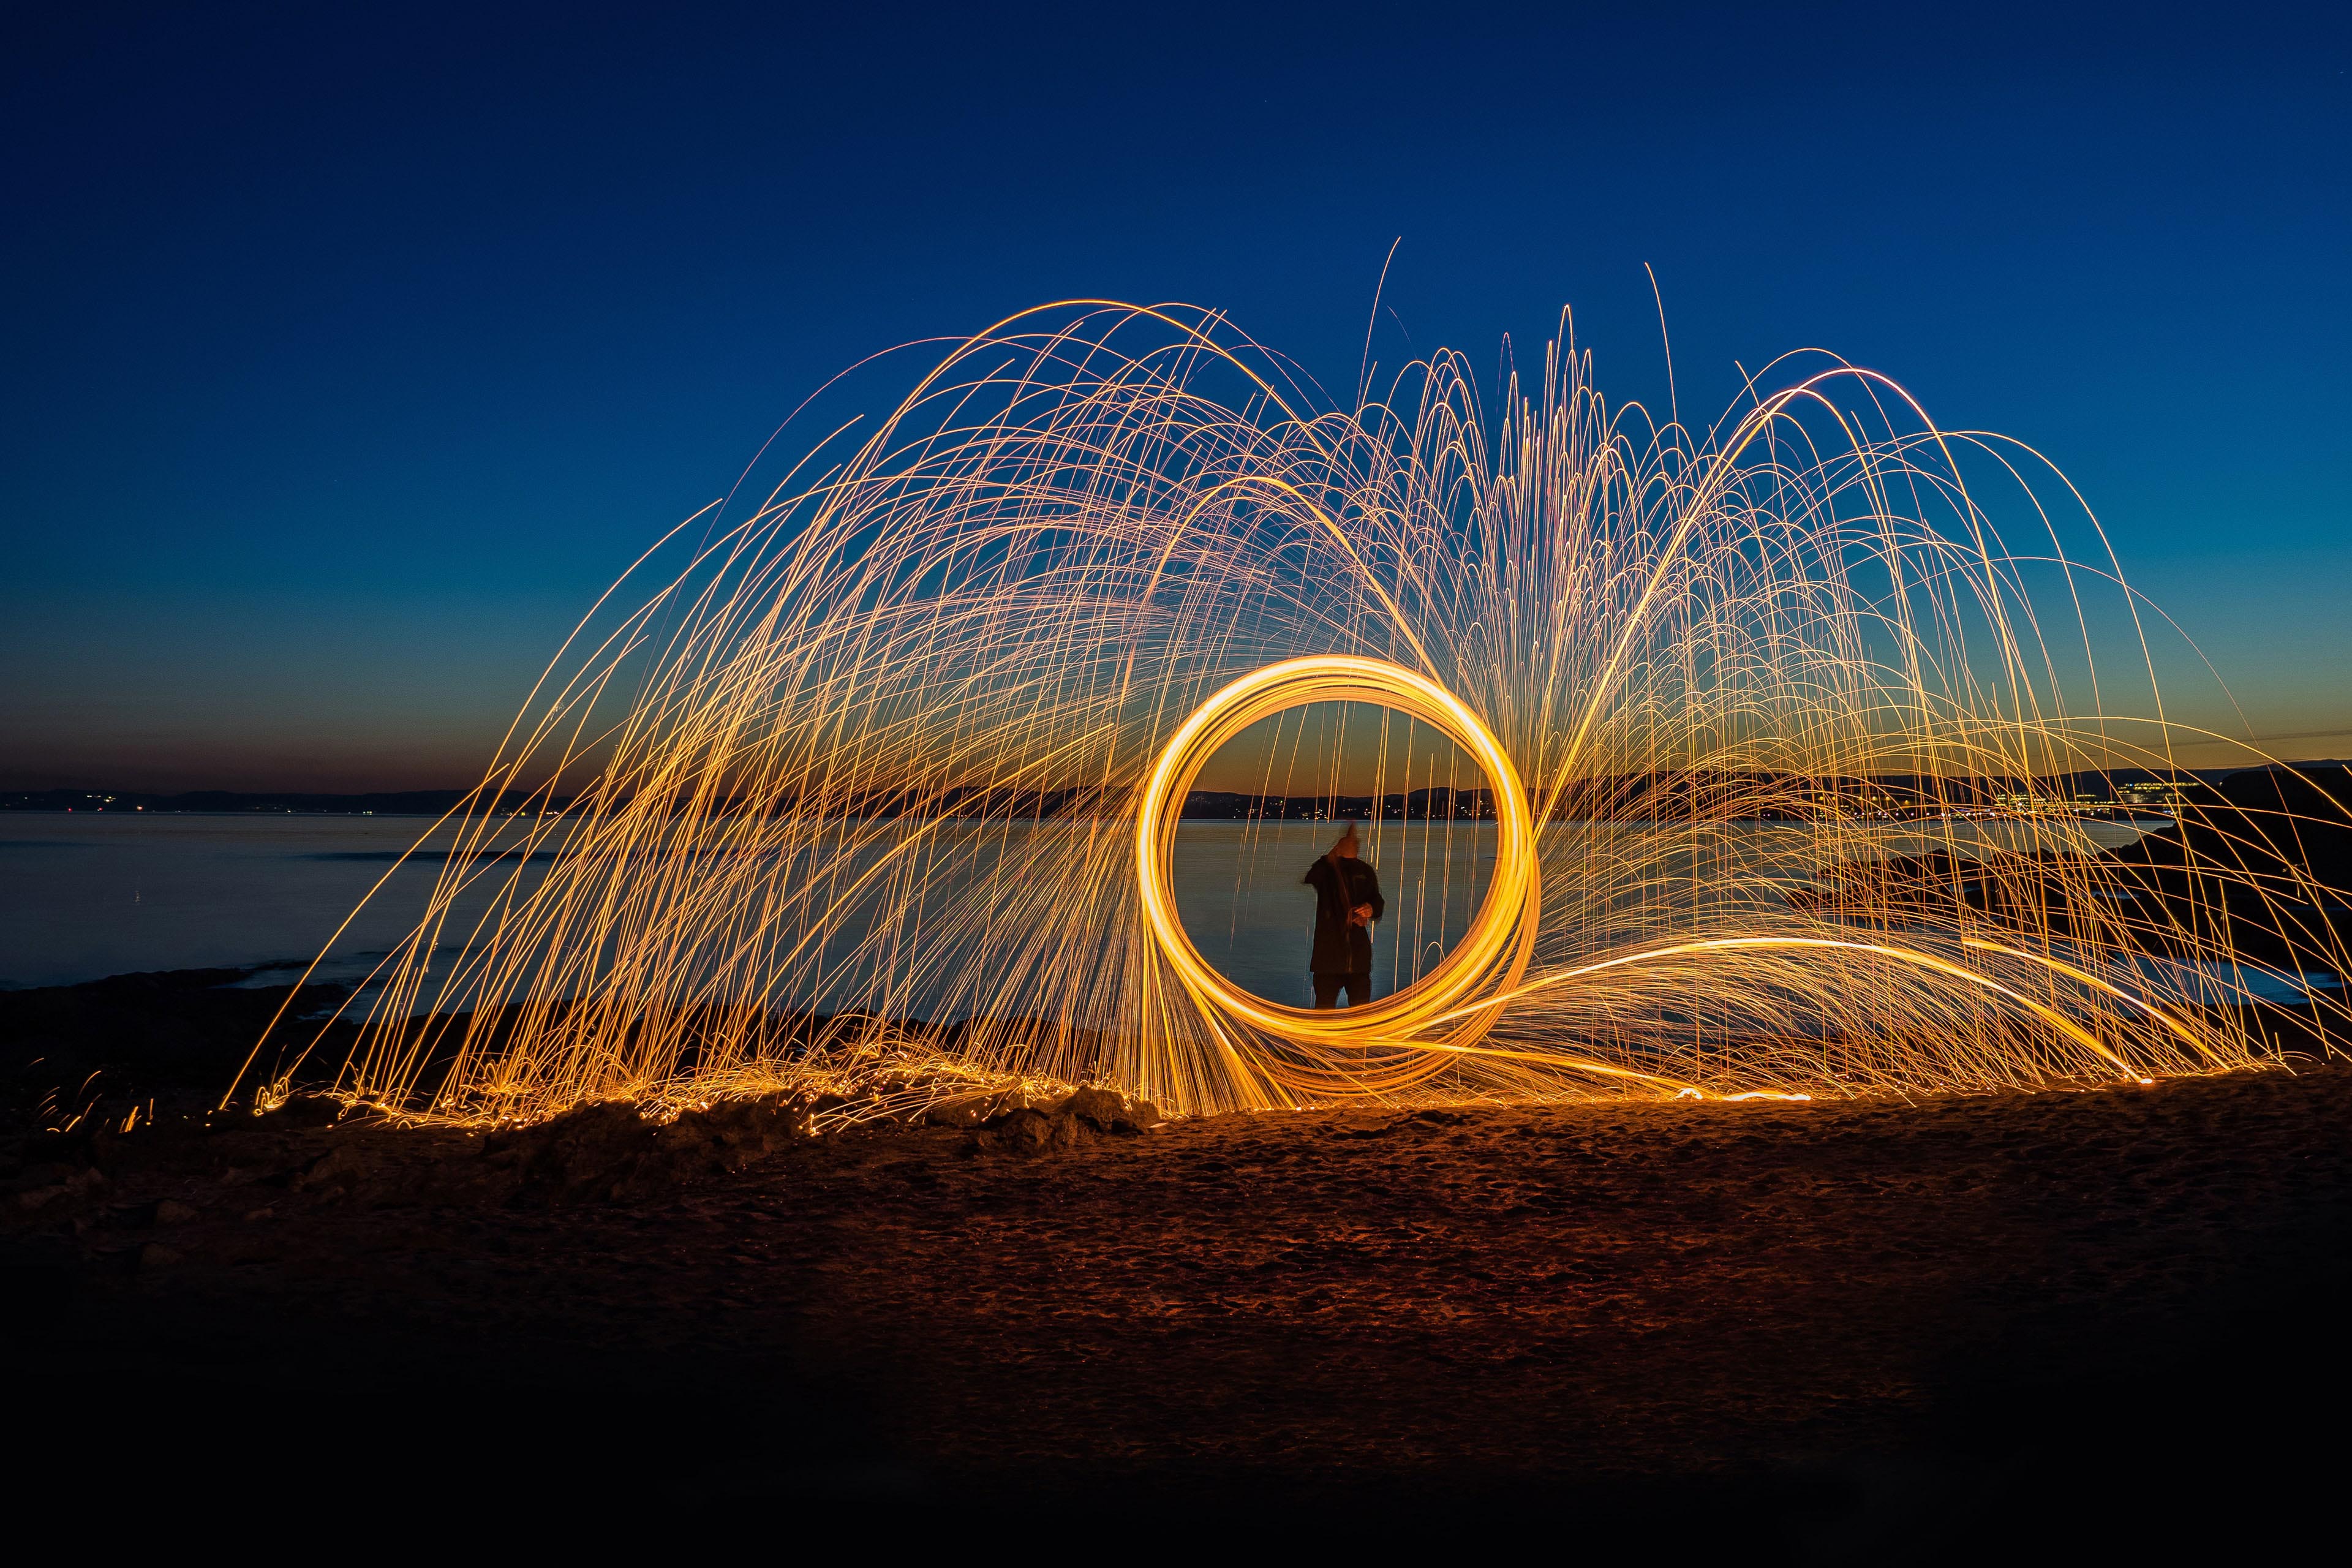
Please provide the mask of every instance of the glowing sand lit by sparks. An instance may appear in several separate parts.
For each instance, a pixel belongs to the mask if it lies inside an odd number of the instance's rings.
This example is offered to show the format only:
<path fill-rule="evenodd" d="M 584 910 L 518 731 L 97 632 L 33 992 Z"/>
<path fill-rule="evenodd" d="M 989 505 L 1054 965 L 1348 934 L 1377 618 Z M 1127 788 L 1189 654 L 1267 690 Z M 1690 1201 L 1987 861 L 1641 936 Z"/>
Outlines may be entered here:
<path fill-rule="evenodd" d="M 674 1107 L 735 1093 L 881 1085 L 896 1105 L 950 1087 L 1096 1079 L 1191 1111 L 1379 1095 L 1786 1097 L 2115 1081 L 2262 1065 L 2269 1049 L 2210 977 L 2239 963 L 2221 907 L 2291 905 L 2313 889 L 2191 867 L 2189 916 L 2137 899 L 2116 862 L 2089 853 L 1979 853 L 1969 816 L 2001 791 L 2047 795 L 2081 770 L 2170 764 L 2175 727 L 2068 707 L 2089 689 L 2087 595 L 2121 580 L 2111 554 L 2074 566 L 2015 446 L 1939 430 L 1885 378 L 1832 362 L 1736 409 L 1706 436 L 1602 404 L 1583 355 L 1555 346 L 1535 388 L 1511 381 L 1490 424 L 1459 356 L 1441 353 L 1337 411 L 1213 315 L 1081 302 L 1024 313 L 955 348 L 870 435 L 847 426 L 814 446 L 747 517 L 698 513 L 638 563 L 558 654 L 466 807 L 417 930 L 366 993 L 341 1091 L 400 1113 L 471 1121 L 540 1117 L 599 1098 Z M 1217 748 L 1266 716 L 1331 700 L 1375 703 L 1453 742 L 1483 773 L 1498 847 L 1484 902 L 1433 971 L 1369 1007 L 1316 1014 L 1253 996 L 1204 961 L 1176 916 L 1168 863 L 1186 792 Z M 1841 868 L 1885 859 L 1893 810 L 1867 781 L 1912 779 L 1899 830 L 1935 844 L 1951 897 L 1858 904 Z M 1962 460 L 2002 476 L 2046 538 L 2010 554 Z M 2064 637 L 2042 633 L 2029 581 L 2071 607 Z M 688 558 L 634 606 L 621 589 L 676 550 Z M 2346 967 L 2331 933 L 2308 965 Z"/>

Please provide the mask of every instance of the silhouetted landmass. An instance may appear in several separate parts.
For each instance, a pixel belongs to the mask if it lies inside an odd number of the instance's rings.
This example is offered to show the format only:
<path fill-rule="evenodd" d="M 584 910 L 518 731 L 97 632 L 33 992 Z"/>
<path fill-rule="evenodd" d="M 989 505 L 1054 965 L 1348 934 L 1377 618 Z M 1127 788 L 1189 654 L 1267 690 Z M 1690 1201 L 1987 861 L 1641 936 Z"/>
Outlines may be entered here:
<path fill-rule="evenodd" d="M 2100 931 L 2119 931 L 2147 952 L 2177 956 L 2227 949 L 2258 963 L 2299 970 L 2352 942 L 2352 767 L 2305 765 L 2299 773 L 2252 770 L 2188 788 L 2164 825 L 2103 856 L 2116 868 L 2088 923 Z M 2065 937 L 2082 916 L 2070 903 L 2083 892 L 2074 851 L 2020 853 L 1979 849 L 1970 854 L 1942 851 L 1853 858 L 1817 869 L 1811 886 L 1790 889 L 1785 896 L 1796 907 L 1869 924 L 1949 917 L 1964 908 Z"/>
<path fill-rule="evenodd" d="M 1196 791 L 1188 795 L 1182 815 L 1188 819 L 1339 821 L 1367 820 L 1493 819 L 1493 808 L 1488 791 L 1436 788 L 1382 795 L 1293 796 L 1255 795 L 1226 792 Z"/>
<path fill-rule="evenodd" d="M 2185 930 L 2228 941 L 2233 949 L 2259 962 L 2292 965 L 2300 954 L 2326 951 L 2333 942 L 2352 941 L 2352 768 L 2331 766 L 2294 774 L 2267 770 L 2233 774 L 2182 804 L 2172 825 L 2109 854 L 2128 868 L 2135 892 L 2167 916 L 2145 933 L 2149 946 L 2165 947 L 2169 930 Z"/>
<path fill-rule="evenodd" d="M 1681 770 L 1595 777 L 1532 802 L 1541 816 L 1577 820 L 1671 820 L 1692 816 L 1798 821 L 1832 814 L 1927 816 L 1954 810 L 1987 810 L 2011 795 L 2107 801 L 2127 784 L 2174 782 L 2218 805 L 2242 810 L 2300 810 L 2294 803 L 2339 790 L 2338 784 L 2305 785 L 2277 768 L 2245 770 L 2113 770 L 2032 779 L 1952 779 L 1905 774 L 1813 776 L 1760 772 Z M 0 792 L 0 810 L 442 816 L 471 792 L 450 790 L 342 794 L 205 791 L 163 794 L 92 789 Z M 1438 787 L 1382 795 L 1284 795 L 1197 790 L 1186 796 L 1183 817 L 1213 820 L 1493 820 L 1490 791 Z M 829 798 L 828 815 L 867 818 L 938 812 L 972 819 L 1041 820 L 1123 812 L 1128 794 L 1095 786 L 1045 788 L 923 785 Z M 2292 764 L 2313 778 L 2341 776 L 2348 764 L 2331 761 Z M 730 812 L 737 801 L 680 797 L 679 808 Z M 569 798 L 529 799 L 535 808 L 562 809 Z M 527 798 L 518 793 L 501 809 L 520 808 Z"/>
<path fill-rule="evenodd" d="M 1895 818 L 1994 809 L 2009 796 L 2108 802 L 2121 814 L 2145 810 L 2116 800 L 2117 793 L 2131 784 L 2161 782 L 2221 797 L 2213 781 L 2243 776 L 2259 794 L 2270 771 L 2193 773 L 2122 770 L 2039 778 L 1952 779 L 1906 774 L 1820 776 L 1756 771 L 1681 770 L 1591 777 L 1531 801 L 1539 815 L 1568 820 L 1675 820 L 1696 816 L 1770 821 L 1816 820 L 1825 815 L 1878 815 Z M 1488 790 L 1435 788 L 1384 795 L 1282 795 L 1197 790 L 1188 796 L 1183 815 L 1189 819 L 1358 820 L 1493 819 L 1492 795 Z M 2324 770 L 2335 764 L 2298 764 Z"/>
<path fill-rule="evenodd" d="M 471 792 L 448 790 L 341 794 L 205 791 L 163 794 L 92 789 L 58 789 L 43 791 L 0 792 L 0 810 L 24 811 L 233 813 L 443 816 Z"/>

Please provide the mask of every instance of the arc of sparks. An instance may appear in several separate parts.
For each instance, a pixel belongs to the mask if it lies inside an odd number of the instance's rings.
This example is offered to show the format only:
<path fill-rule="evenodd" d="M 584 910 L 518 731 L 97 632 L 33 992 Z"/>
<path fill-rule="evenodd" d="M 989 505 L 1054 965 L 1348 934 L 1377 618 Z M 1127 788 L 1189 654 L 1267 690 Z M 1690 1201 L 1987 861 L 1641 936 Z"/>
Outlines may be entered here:
<path fill-rule="evenodd" d="M 2198 847 L 2137 868 L 2090 843 L 2062 795 L 2082 772 L 2170 765 L 2176 742 L 2205 738 L 2163 718 L 2146 627 L 2096 519 L 2080 519 L 2098 564 L 2078 569 L 2062 548 L 2063 476 L 2038 494 L 2031 449 L 1942 431 L 1885 376 L 1833 360 L 1749 397 L 1705 435 L 1604 401 L 1572 341 L 1551 344 L 1537 381 L 1507 380 L 1491 417 L 1464 355 L 1443 350 L 1339 408 L 1213 311 L 1077 300 L 1015 314 L 943 351 L 885 418 L 823 413 L 765 498 L 696 514 L 704 536 L 649 551 L 582 621 L 534 688 L 477 789 L 403 867 L 436 866 L 413 926 L 340 1019 L 357 1029 L 338 1091 L 402 1115 L 474 1122 L 534 1119 L 605 1097 L 671 1108 L 882 1069 L 970 1082 L 1034 1075 L 1110 1082 L 1188 1111 L 1374 1097 L 1626 1093 L 1743 1099 L 2090 1082 L 2257 1067 L 2278 1059 L 2248 1008 L 2210 1005 L 2248 921 L 2267 921 L 2305 969 L 2352 970 L 2341 929 L 2306 918 L 2325 891 Z M 1429 868 L 1440 835 L 1492 835 L 1486 890 L 1459 930 L 1445 897 L 1396 905 L 1397 951 L 1441 953 L 1430 972 L 1367 1006 L 1321 1014 L 1256 996 L 1212 964 L 1178 919 L 1170 861 L 1186 797 L 1212 756 L 1252 724 L 1305 705 L 1367 702 L 1435 731 L 1479 773 L 1493 822 L 1398 831 L 1386 868 Z M 2095 707 L 2112 691 L 2065 673 L 2096 640 L 2095 594 L 2122 595 L 2151 721 Z M 248 1068 L 270 1081 L 325 1036 L 280 1014 Z M 2011 555 L 1997 523 L 2011 511 L 2042 537 Z M 2346 1005 L 2315 994 L 2315 1026 L 2341 1032 Z M 2044 636 L 2036 595 L 2066 621 Z"/>

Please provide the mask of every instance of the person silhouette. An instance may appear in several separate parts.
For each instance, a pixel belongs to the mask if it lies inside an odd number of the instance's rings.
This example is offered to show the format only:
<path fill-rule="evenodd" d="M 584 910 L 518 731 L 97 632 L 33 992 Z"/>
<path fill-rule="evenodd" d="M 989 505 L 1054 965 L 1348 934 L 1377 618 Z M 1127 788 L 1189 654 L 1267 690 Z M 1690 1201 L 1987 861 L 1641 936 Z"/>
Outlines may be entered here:
<path fill-rule="evenodd" d="M 1385 906 L 1375 868 L 1360 858 L 1355 821 L 1350 821 L 1342 836 L 1309 866 L 1301 882 L 1317 889 L 1317 917 L 1310 958 L 1310 969 L 1316 1008 L 1336 1007 L 1340 991 L 1346 990 L 1349 1005 L 1360 1005 L 1370 1000 L 1371 924 L 1381 917 Z"/>

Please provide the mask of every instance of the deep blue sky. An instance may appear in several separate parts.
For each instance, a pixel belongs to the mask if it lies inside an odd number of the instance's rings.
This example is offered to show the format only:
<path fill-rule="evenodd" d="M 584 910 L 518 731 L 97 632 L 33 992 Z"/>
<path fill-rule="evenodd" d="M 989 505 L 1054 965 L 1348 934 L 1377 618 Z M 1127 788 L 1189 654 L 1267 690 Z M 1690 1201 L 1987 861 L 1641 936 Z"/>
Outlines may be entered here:
<path fill-rule="evenodd" d="M 2340 7 L 1989 11 L 1977 7 L 1549 10 L 1540 20 L 1423 5 L 1281 17 L 1278 8 L 775 7 L 737 16 L 400 6 L 370 17 L 331 8 L 64 8 L 9 24 L 0 365 L 0 784 L 324 788 L 462 784 L 573 616 L 655 534 L 724 489 L 779 420 L 835 369 L 893 342 L 972 331 L 1022 306 L 1074 294 L 1213 305 L 1345 394 L 1383 256 L 1401 236 L 1378 354 L 1391 363 L 1446 342 L 1490 363 L 1506 333 L 1532 347 L 1570 304 L 1611 396 L 1665 399 L 1649 262 L 1664 293 L 1685 412 L 1721 410 L 1740 362 L 1818 344 L 1897 377 L 1946 425 L 2002 429 L 2059 460 L 2113 530 L 2135 582 L 2179 617 L 2220 666 L 2255 729 L 2289 755 L 2352 753 L 2352 513 L 2345 479 L 2352 447 L 2352 36 Z"/>

